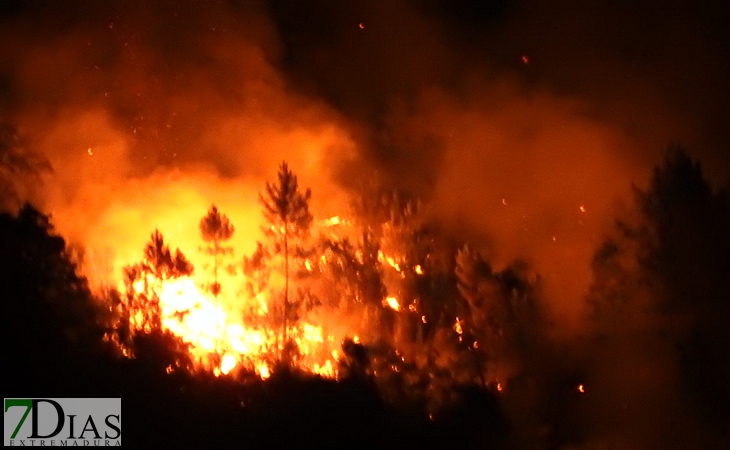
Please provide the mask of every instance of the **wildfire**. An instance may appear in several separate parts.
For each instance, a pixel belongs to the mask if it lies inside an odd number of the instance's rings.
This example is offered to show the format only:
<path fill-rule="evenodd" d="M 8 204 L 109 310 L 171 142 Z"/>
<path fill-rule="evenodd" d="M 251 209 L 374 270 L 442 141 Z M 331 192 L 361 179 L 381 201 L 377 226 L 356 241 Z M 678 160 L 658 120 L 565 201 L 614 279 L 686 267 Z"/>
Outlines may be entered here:
<path fill-rule="evenodd" d="M 400 305 L 396 297 L 390 296 L 385 299 L 384 305 L 385 305 L 396 311 L 400 311 L 401 306 Z"/>
<path fill-rule="evenodd" d="M 216 376 L 230 374 L 237 366 L 245 367 L 256 371 L 263 380 L 271 375 L 268 361 L 272 360 L 280 346 L 277 341 L 277 333 L 265 326 L 247 326 L 242 321 L 236 320 L 207 291 L 201 290 L 191 277 L 184 277 L 160 282 L 150 277 L 146 280 L 138 281 L 133 287 L 137 294 L 142 293 L 145 285 L 160 285 L 159 298 L 161 322 L 163 329 L 171 332 L 190 345 L 190 354 L 202 367 L 211 369 Z M 335 339 L 325 341 L 322 327 L 308 323 L 302 323 L 288 329 L 288 334 L 297 345 L 302 356 L 301 367 L 324 377 L 334 378 L 338 375 L 331 358 L 321 356 L 321 349 Z M 256 301 L 260 302 L 259 313 L 265 315 L 268 310 L 263 296 L 257 296 Z M 143 325 L 139 317 L 131 322 L 140 329 Z M 214 368 L 211 361 L 220 361 Z"/>
<path fill-rule="evenodd" d="M 457 317 L 454 325 L 453 328 L 456 333 L 460 335 L 464 332 L 463 331 L 461 320 Z"/>
<path fill-rule="evenodd" d="M 226 354 L 223 358 L 221 364 L 220 370 L 222 374 L 227 374 L 236 366 L 237 362 L 236 357 L 231 354 Z"/>

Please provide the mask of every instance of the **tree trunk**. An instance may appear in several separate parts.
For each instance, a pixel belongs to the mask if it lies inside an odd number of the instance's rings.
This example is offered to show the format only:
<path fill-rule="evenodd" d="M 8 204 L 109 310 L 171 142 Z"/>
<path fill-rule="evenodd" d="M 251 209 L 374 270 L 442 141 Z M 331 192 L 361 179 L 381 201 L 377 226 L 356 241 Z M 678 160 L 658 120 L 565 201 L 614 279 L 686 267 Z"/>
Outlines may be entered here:
<path fill-rule="evenodd" d="M 219 291 L 217 278 L 218 262 L 219 245 L 217 239 L 215 239 L 214 242 L 214 295 L 216 299 L 216 301 L 219 293 Z"/>
<path fill-rule="evenodd" d="M 285 263 L 285 288 L 284 305 L 283 336 L 283 351 L 286 350 L 288 339 L 288 331 L 287 327 L 288 317 L 288 308 L 289 286 L 289 266 L 288 243 L 288 225 L 285 221 L 284 243 Z M 288 361 L 285 362 L 288 364 Z"/>

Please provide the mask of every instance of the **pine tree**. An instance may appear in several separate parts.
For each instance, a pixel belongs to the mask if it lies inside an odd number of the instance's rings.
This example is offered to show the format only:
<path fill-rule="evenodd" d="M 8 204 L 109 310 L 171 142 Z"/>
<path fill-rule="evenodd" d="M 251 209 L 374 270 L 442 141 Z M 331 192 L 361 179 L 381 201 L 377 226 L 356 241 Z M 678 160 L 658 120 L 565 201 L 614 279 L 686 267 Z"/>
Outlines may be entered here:
<path fill-rule="evenodd" d="M 51 165 L 44 156 L 29 149 L 28 141 L 18 133 L 17 129 L 13 124 L 0 120 L 0 211 L 9 212 L 16 212 L 21 208 L 22 198 L 27 194 L 27 190 L 41 181 L 40 175 L 52 171 Z"/>
<path fill-rule="evenodd" d="M 650 352 L 660 343 L 677 351 L 678 369 L 686 391 L 694 395 L 700 411 L 712 420 L 723 415 L 726 421 L 730 394 L 727 380 L 730 375 L 730 335 L 726 321 L 730 314 L 730 288 L 727 279 L 730 268 L 730 205 L 726 192 L 715 190 L 704 176 L 699 163 L 691 158 L 680 148 L 670 146 L 661 165 L 655 168 L 646 191 L 635 188 L 633 214 L 620 221 L 611 237 L 603 243 L 594 256 L 593 278 L 588 297 L 594 316 L 595 324 L 604 340 L 619 341 L 623 338 L 642 343 L 636 336 L 651 342 Z"/>
<path fill-rule="evenodd" d="M 232 251 L 232 247 L 223 247 L 221 243 L 229 240 L 232 236 L 235 230 L 233 226 L 226 215 L 220 213 L 215 205 L 211 205 L 207 215 L 201 220 L 200 225 L 201 234 L 204 241 L 212 244 L 207 250 L 209 254 L 212 254 L 214 258 L 214 282 L 210 290 L 216 298 L 220 292 L 221 287 L 218 281 L 218 272 L 219 256 Z"/>
<path fill-rule="evenodd" d="M 287 331 L 290 299 L 289 295 L 290 277 L 289 264 L 291 255 L 301 255 L 301 242 L 309 236 L 313 218 L 309 210 L 309 203 L 311 196 L 311 190 L 300 191 L 297 177 L 289 168 L 286 162 L 282 162 L 279 168 L 277 183 L 266 183 L 265 193 L 260 195 L 260 200 L 263 206 L 264 215 L 268 225 L 263 228 L 263 232 L 274 244 L 273 254 L 284 255 L 284 269 L 285 285 L 283 303 L 283 342 L 286 347 L 288 340 Z"/>
<path fill-rule="evenodd" d="M 127 266 L 124 270 L 128 304 L 126 314 L 134 321 L 146 331 L 161 329 L 161 322 L 159 302 L 159 294 L 165 280 L 191 275 L 194 267 L 178 249 L 173 253 L 165 243 L 162 235 L 159 230 L 155 230 L 145 248 L 143 261 L 137 264 Z M 149 279 L 151 275 L 156 286 L 149 286 Z M 142 289 L 136 289 L 135 285 L 142 281 Z"/>

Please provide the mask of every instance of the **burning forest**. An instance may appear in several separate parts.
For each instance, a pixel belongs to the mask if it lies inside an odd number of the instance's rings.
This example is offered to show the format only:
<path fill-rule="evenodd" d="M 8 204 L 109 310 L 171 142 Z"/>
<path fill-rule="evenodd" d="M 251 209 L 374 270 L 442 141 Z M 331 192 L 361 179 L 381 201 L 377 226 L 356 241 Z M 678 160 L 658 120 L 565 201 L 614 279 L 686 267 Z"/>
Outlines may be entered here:
<path fill-rule="evenodd" d="M 126 441 L 142 447 L 189 446 L 295 445 L 299 447 L 574 449 L 723 448 L 730 445 L 730 332 L 730 255 L 729 72 L 724 11 L 656 5 L 649 1 L 623 7 L 522 2 L 284 2 L 8 2 L 0 7 L 0 232 L 6 396 L 33 395 L 48 398 L 122 398 Z"/>

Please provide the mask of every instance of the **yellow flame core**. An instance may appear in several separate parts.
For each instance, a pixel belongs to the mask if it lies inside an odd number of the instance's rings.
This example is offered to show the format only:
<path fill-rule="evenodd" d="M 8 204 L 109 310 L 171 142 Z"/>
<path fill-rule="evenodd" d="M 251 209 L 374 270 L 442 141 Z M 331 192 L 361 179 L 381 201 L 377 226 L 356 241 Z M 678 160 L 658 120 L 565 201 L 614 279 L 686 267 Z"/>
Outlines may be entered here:
<path fill-rule="evenodd" d="M 189 276 L 160 282 L 150 278 L 134 283 L 133 288 L 137 294 L 144 292 L 145 286 L 159 286 L 159 302 L 162 327 L 190 345 L 190 353 L 194 360 L 203 367 L 211 369 L 216 376 L 228 374 L 237 367 L 242 366 L 254 370 L 264 379 L 270 376 L 269 361 L 276 357 L 280 347 L 274 327 L 260 326 L 255 327 L 244 324 L 242 315 L 226 311 L 219 301 L 203 290 Z M 335 341 L 334 337 L 325 340 L 322 327 L 303 322 L 288 329 L 288 334 L 297 345 L 302 356 L 299 362 L 301 368 L 325 377 L 336 378 L 337 371 L 330 357 Z M 261 316 L 267 315 L 268 309 L 265 297 L 259 295 L 254 299 L 258 304 L 257 313 Z M 142 330 L 143 314 L 140 312 L 133 317 L 132 324 L 138 331 Z"/>
<path fill-rule="evenodd" d="M 453 328 L 457 333 L 457 334 L 461 335 L 463 332 L 462 324 L 460 319 L 457 317 L 456 321 Z"/>

